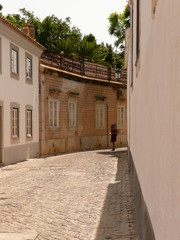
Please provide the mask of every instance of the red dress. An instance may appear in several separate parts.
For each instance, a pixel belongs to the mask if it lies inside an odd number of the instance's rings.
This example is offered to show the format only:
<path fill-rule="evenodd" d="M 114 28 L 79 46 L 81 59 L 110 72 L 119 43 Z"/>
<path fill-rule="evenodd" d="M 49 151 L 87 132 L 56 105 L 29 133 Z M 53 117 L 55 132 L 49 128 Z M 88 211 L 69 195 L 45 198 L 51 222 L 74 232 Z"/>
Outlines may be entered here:
<path fill-rule="evenodd" d="M 111 142 L 116 142 L 117 132 L 117 130 L 115 129 L 111 131 Z"/>

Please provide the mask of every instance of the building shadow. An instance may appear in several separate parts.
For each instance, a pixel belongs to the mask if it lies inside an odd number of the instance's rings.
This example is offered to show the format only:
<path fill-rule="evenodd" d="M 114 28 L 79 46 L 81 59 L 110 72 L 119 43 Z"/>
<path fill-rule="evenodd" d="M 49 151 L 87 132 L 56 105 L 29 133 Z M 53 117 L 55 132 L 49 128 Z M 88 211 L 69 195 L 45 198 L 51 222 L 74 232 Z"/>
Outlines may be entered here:
<path fill-rule="evenodd" d="M 104 151 L 102 150 L 96 153 L 104 155 L 109 155 L 114 157 L 118 157 L 119 159 L 120 156 L 125 154 L 126 155 L 127 154 L 127 150 L 122 149 L 118 149 L 114 151 L 113 151 L 109 149 L 105 150 Z"/>
<path fill-rule="evenodd" d="M 129 169 L 127 157 L 127 151 L 110 152 L 102 152 L 99 154 L 113 154 L 114 157 L 118 157 L 116 178 L 114 183 L 109 184 L 107 189 L 107 193 L 104 202 L 102 210 L 101 217 L 97 231 L 96 236 L 94 240 L 133 240 L 137 240 L 136 228 L 134 207 L 132 194 L 130 185 L 129 174 Z"/>

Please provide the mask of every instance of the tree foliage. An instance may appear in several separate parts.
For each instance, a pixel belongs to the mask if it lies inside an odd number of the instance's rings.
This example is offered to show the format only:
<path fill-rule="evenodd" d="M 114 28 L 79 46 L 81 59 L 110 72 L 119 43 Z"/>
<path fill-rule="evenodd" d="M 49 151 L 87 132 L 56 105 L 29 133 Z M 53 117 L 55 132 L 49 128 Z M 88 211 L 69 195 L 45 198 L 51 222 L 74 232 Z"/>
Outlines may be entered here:
<path fill-rule="evenodd" d="M 114 46 L 122 48 L 123 45 L 124 47 L 125 31 L 129 26 L 130 28 L 130 14 L 128 9 L 128 5 L 127 5 L 124 10 L 122 14 L 114 13 L 110 14 L 109 18 L 108 18 L 110 25 L 108 30 L 109 30 L 110 35 L 112 35 L 116 37 L 117 39 Z"/>
<path fill-rule="evenodd" d="M 58 18 L 54 15 L 48 16 L 41 20 L 33 14 L 35 13 L 28 11 L 24 8 L 19 10 L 21 14 L 8 14 L 5 18 L 16 26 L 21 29 L 28 20 L 35 28 L 35 34 L 36 40 L 46 48 L 48 52 L 59 52 L 59 53 L 63 51 L 65 56 L 81 60 L 85 59 L 89 61 L 106 65 L 109 65 L 114 67 L 118 64 L 120 64 L 120 58 L 118 57 L 119 53 L 114 52 L 112 46 L 107 44 L 105 47 L 104 43 L 98 44 L 94 35 L 90 33 L 90 34 L 83 36 L 79 28 L 72 26 L 71 19 L 68 17 L 64 20 Z M 114 31 L 111 32 L 114 34 Z"/>
<path fill-rule="evenodd" d="M 128 9 L 128 5 L 127 4 L 123 12 L 124 13 L 118 14 L 117 12 L 110 14 L 109 18 L 108 19 L 110 24 L 108 29 L 110 34 L 111 35 L 115 36 L 116 40 L 115 42 L 115 46 L 118 48 L 120 53 L 118 54 L 121 56 L 119 56 L 121 64 L 122 66 L 123 64 L 124 58 L 125 40 L 125 30 L 130 27 L 130 13 Z"/>

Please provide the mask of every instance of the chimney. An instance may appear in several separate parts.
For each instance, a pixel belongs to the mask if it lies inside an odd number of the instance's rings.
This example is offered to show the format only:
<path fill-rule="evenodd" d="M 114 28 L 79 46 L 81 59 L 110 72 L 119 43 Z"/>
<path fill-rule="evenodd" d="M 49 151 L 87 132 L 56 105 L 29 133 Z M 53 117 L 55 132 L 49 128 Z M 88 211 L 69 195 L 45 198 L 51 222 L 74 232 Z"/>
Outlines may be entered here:
<path fill-rule="evenodd" d="M 28 20 L 26 24 L 25 22 L 25 24 L 22 28 L 22 32 L 29 36 L 30 37 L 34 39 L 35 39 L 35 31 L 34 26 L 31 25 L 29 21 Z"/>

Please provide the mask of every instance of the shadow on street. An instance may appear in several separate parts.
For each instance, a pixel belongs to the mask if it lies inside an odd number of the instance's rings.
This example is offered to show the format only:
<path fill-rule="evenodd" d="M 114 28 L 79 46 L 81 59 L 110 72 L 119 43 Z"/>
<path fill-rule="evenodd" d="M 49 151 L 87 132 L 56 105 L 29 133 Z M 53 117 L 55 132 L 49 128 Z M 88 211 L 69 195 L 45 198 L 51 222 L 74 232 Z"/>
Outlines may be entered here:
<path fill-rule="evenodd" d="M 127 151 L 118 151 L 114 152 L 110 151 L 105 151 L 98 154 L 108 154 L 118 158 L 117 166 L 117 170 L 115 182 L 110 184 L 107 189 L 107 192 L 102 211 L 101 217 L 95 240 L 121 240 L 121 239 L 125 240 L 129 240 L 129 239 L 133 240 L 137 239 L 136 231 L 135 216 L 134 210 L 133 199 L 130 185 L 129 174 L 128 162 L 127 157 Z"/>

